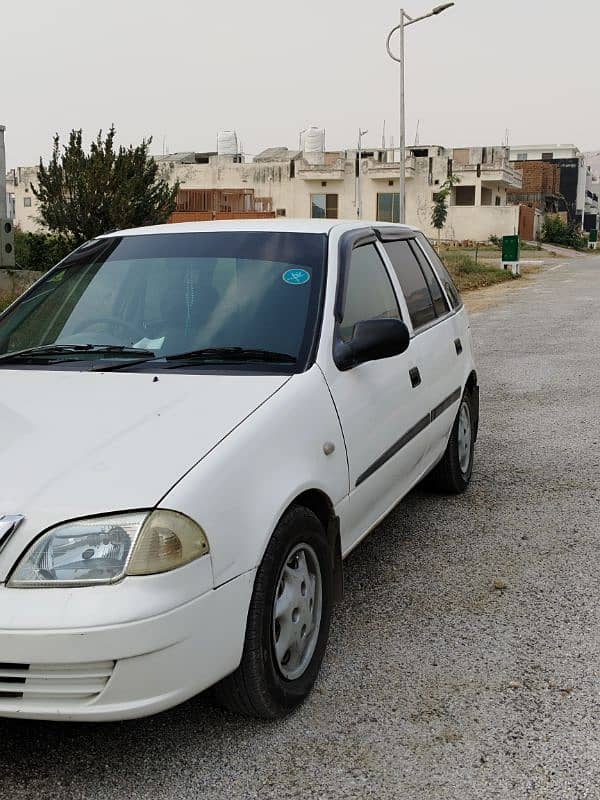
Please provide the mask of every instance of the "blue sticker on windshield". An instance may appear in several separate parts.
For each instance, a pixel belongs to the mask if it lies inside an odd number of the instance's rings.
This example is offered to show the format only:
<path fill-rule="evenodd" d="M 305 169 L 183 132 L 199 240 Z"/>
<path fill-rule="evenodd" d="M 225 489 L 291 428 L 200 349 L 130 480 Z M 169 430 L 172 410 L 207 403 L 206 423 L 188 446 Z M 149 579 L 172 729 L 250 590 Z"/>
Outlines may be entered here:
<path fill-rule="evenodd" d="M 310 276 L 309 272 L 303 269 L 292 269 L 285 271 L 282 277 L 284 282 L 294 285 L 302 285 L 306 283 L 310 280 Z"/>

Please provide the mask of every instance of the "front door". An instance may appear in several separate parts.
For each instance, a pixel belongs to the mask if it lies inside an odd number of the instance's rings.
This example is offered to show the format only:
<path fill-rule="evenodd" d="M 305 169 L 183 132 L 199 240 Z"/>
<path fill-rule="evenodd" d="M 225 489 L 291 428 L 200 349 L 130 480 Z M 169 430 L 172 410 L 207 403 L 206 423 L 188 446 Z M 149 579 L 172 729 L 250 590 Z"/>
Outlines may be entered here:
<path fill-rule="evenodd" d="M 419 368 L 419 345 L 413 340 L 404 354 L 365 363 L 347 371 L 341 371 L 328 358 L 321 364 L 339 416 L 345 439 L 349 469 L 349 495 L 343 528 L 342 548 L 345 553 L 409 490 L 422 470 L 424 454 L 428 449 L 427 401 L 417 377 Z M 346 264 L 339 264 L 345 280 L 345 290 L 335 335 L 346 341 L 351 338 L 354 326 L 359 321 L 387 318 L 400 319 L 406 316 L 406 307 L 401 299 L 400 305 L 378 243 L 373 240 L 356 246 L 348 255 Z"/>

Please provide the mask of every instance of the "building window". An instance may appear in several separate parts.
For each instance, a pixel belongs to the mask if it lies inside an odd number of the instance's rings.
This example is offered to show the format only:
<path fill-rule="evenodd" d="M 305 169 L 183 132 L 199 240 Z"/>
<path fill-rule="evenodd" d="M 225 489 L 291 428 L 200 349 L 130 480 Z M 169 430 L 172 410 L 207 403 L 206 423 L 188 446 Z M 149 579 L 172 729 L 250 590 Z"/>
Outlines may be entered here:
<path fill-rule="evenodd" d="M 542 152 L 542 160 L 545 161 L 552 161 L 554 156 L 552 152 Z"/>
<path fill-rule="evenodd" d="M 498 194 L 495 199 L 495 205 L 497 206 L 501 206 L 501 198 Z"/>
<path fill-rule="evenodd" d="M 311 196 L 311 217 L 314 219 L 338 219 L 338 194 L 315 194 Z"/>
<path fill-rule="evenodd" d="M 377 195 L 377 221 L 394 223 L 398 223 L 400 220 L 399 203 L 400 197 L 399 193 L 381 193 Z"/>
<path fill-rule="evenodd" d="M 286 215 L 286 209 L 284 208 L 280 208 L 276 209 L 276 216 L 279 217 L 285 217 Z"/>
<path fill-rule="evenodd" d="M 24 197 L 24 207 L 31 207 L 32 205 L 32 198 L 30 197 Z"/>
<path fill-rule="evenodd" d="M 455 200 L 455 206 L 475 206 L 475 186 L 454 186 Z"/>
<path fill-rule="evenodd" d="M 517 161 L 526 161 L 528 160 L 528 156 L 527 152 L 520 152 L 518 153 L 517 154 Z"/>

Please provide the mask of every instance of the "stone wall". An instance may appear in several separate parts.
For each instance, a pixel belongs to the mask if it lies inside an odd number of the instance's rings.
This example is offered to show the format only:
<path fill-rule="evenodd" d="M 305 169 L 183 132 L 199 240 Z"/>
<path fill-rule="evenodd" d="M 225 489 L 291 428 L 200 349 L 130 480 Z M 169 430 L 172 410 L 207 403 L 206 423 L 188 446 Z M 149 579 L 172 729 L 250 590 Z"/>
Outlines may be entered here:
<path fill-rule="evenodd" d="M 41 277 L 43 273 L 34 271 L 24 270 L 0 270 L 0 295 L 4 295 L 17 296 L 24 292 L 28 287 Z"/>

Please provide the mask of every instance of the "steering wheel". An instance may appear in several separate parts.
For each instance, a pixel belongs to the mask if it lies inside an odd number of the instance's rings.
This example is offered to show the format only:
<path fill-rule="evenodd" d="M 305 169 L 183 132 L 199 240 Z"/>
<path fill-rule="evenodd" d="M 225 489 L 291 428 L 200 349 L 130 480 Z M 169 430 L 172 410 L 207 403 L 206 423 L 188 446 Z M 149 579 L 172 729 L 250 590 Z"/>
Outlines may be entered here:
<path fill-rule="evenodd" d="M 75 335 L 88 331 L 92 327 L 96 325 L 106 325 L 112 328 L 116 326 L 118 327 L 127 334 L 131 336 L 133 342 L 140 338 L 138 330 L 130 323 L 116 317 L 108 316 L 104 317 L 97 317 L 87 320 L 74 330 L 70 334 Z"/>

